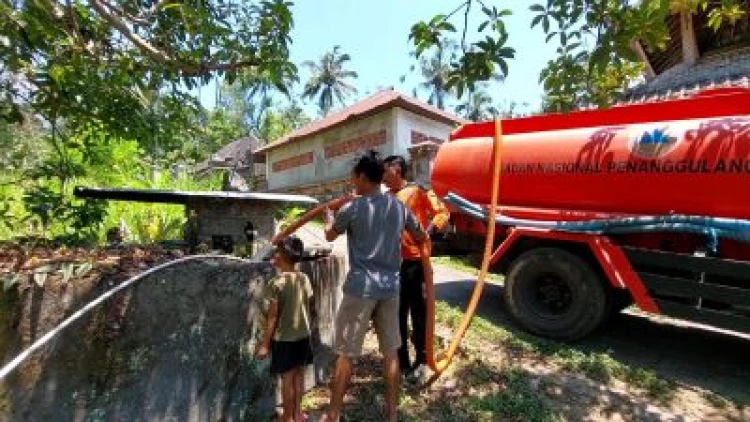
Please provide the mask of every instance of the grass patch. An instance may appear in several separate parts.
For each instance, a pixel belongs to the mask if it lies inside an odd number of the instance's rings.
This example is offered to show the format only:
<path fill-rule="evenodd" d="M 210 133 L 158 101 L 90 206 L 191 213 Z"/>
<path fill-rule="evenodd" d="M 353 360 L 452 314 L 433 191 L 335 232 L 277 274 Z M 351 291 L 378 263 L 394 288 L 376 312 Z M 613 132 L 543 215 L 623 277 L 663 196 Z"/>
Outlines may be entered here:
<path fill-rule="evenodd" d="M 544 422 L 561 420 L 561 415 L 547 404 L 537 390 L 531 385 L 529 373 L 519 368 L 508 368 L 501 371 L 502 387 L 499 391 L 480 396 L 471 394 L 459 402 L 480 421 L 513 420 L 539 422 Z"/>
<path fill-rule="evenodd" d="M 476 315 L 467 334 L 467 340 L 473 342 L 493 343 L 513 351 L 539 355 L 549 359 L 569 372 L 580 373 L 591 379 L 604 383 L 617 379 L 627 383 L 632 387 L 643 389 L 652 398 L 666 402 L 672 398 L 676 389 L 676 384 L 660 377 L 653 371 L 639 367 L 631 366 L 616 360 L 609 352 L 595 351 L 582 351 L 566 344 L 536 337 L 522 332 L 514 332 L 498 326 Z M 436 321 L 455 328 L 463 317 L 463 311 L 442 302 L 436 302 Z"/>
<path fill-rule="evenodd" d="M 318 228 L 319 228 L 323 229 L 325 226 L 324 222 L 320 220 L 316 219 L 314 219 L 310 221 L 307 223 L 313 227 Z"/>
<path fill-rule="evenodd" d="M 441 266 L 453 269 L 477 276 L 478 276 L 480 272 L 481 258 L 472 256 L 440 256 L 431 258 L 432 264 Z M 489 272 L 486 280 L 497 283 L 501 283 L 505 279 L 501 275 Z"/>
<path fill-rule="evenodd" d="M 470 387 L 480 387 L 502 383 L 503 379 L 502 380 L 500 369 L 477 358 L 470 362 L 464 364 L 456 370 L 454 377 L 457 379 L 461 380 L 462 385 Z"/>

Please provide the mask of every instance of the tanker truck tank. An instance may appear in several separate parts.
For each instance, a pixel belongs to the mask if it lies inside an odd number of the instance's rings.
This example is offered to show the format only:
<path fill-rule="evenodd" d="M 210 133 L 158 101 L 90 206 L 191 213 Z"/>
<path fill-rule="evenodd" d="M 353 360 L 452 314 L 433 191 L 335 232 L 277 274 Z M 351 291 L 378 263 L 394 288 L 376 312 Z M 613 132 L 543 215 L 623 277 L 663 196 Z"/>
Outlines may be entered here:
<path fill-rule="evenodd" d="M 750 219 L 750 197 L 745 193 L 750 184 L 750 93 L 734 94 L 721 103 L 721 95 L 692 99 L 694 110 L 684 110 L 682 115 L 699 117 L 675 119 L 681 115 L 673 110 L 663 110 L 648 116 L 649 103 L 644 111 L 632 106 L 629 114 L 617 109 L 595 112 L 582 112 L 582 116 L 549 116 L 505 121 L 502 143 L 499 201 L 502 207 L 576 211 L 623 215 L 653 215 L 678 214 Z M 441 146 L 436 158 L 432 175 L 433 188 L 442 198 L 450 192 L 476 203 L 488 204 L 490 195 L 492 159 L 492 134 L 490 125 L 477 124 L 464 127 L 455 133 L 452 141 Z"/>

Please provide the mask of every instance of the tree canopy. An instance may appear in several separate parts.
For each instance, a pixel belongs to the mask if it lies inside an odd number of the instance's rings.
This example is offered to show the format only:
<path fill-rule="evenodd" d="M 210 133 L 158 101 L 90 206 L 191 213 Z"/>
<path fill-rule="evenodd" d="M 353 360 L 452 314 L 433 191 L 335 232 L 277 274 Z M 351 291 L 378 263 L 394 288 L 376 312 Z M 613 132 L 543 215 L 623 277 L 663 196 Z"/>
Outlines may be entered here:
<path fill-rule="evenodd" d="M 24 108 L 51 121 L 64 121 L 68 127 L 93 119 L 106 126 L 110 132 L 129 136 L 153 133 L 154 128 L 169 124 L 182 109 L 197 105 L 184 92 L 220 75 L 231 81 L 244 69 L 251 68 L 264 75 L 272 84 L 281 85 L 292 75 L 296 75 L 296 68 L 288 59 L 289 33 L 293 25 L 289 2 L 281 0 L 224 2 L 219 0 L 178 2 L 166 0 L 150 1 L 79 0 L 73 1 L 37 0 L 1 0 L 0 5 L 0 81 L 4 98 L 0 117 L 12 121 L 21 120 Z M 149 96 L 158 91 L 160 113 L 155 113 Z"/>
<path fill-rule="evenodd" d="M 745 3 L 735 0 L 711 1 L 707 0 L 548 0 L 546 2 L 529 6 L 534 15 L 529 28 L 543 31 L 547 43 L 557 44 L 556 57 L 548 62 L 539 77 L 545 92 L 544 108 L 548 111 L 566 111 L 585 106 L 605 107 L 621 99 L 629 86 L 641 73 L 642 67 L 631 47 L 636 40 L 651 51 L 663 49 L 669 39 L 665 18 L 671 13 L 707 11 L 711 28 L 715 30 L 733 26 L 748 13 Z M 512 47 L 506 46 L 509 37 L 502 19 L 511 14 L 510 10 L 499 10 L 482 0 L 462 0 L 452 12 L 435 16 L 429 20 L 416 23 L 411 29 L 410 36 L 418 58 L 429 48 L 442 45 L 457 34 L 461 34 L 463 52 L 453 63 L 449 85 L 456 87 L 458 98 L 462 97 L 465 86 L 472 92 L 474 85 L 492 78 L 498 67 L 502 75 L 507 75 L 509 66 L 505 61 L 514 57 Z M 469 10 L 477 7 L 482 9 L 485 19 L 475 27 L 469 21 Z M 467 42 L 467 33 L 476 32 L 477 41 Z M 455 24 L 459 12 L 463 12 L 463 19 Z"/>

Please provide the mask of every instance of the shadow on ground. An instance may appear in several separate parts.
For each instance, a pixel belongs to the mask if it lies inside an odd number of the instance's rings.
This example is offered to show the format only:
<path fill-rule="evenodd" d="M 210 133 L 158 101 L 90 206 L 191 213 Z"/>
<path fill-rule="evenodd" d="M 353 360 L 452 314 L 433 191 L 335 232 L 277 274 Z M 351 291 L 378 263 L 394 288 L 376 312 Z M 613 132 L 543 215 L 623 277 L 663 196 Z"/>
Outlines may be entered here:
<path fill-rule="evenodd" d="M 750 353 L 750 339 L 739 335 L 714 331 L 697 326 L 677 324 L 667 321 L 659 321 L 639 315 L 624 313 L 613 317 L 605 326 L 585 339 L 570 346 L 581 351 L 610 351 L 614 358 L 626 364 L 653 370 L 659 375 L 686 385 L 694 385 L 746 405 L 750 405 L 750 366 L 746 365 Z M 511 320 L 501 300 L 502 287 L 498 285 L 486 285 L 476 314 L 494 324 L 513 332 L 521 332 L 520 327 Z M 473 280 L 444 281 L 436 285 L 436 297 L 452 306 L 465 308 L 474 286 Z"/>

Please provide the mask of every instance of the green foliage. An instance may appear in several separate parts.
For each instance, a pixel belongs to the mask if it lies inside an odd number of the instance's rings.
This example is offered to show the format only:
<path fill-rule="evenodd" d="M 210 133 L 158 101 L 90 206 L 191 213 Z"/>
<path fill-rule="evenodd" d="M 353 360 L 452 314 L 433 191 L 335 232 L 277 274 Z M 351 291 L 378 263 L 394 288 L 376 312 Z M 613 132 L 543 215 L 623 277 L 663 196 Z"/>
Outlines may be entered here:
<path fill-rule="evenodd" d="M 455 90 L 452 90 L 448 82 L 452 75 L 453 70 L 450 64 L 458 59 L 459 49 L 457 44 L 449 39 L 442 43 L 431 49 L 432 55 L 428 56 L 422 55 L 419 58 L 419 63 L 420 71 L 423 81 L 420 85 L 420 88 L 425 89 L 429 92 L 428 103 L 444 110 L 446 106 L 446 99 L 455 95 Z"/>
<path fill-rule="evenodd" d="M 304 87 L 302 98 L 316 99 L 322 117 L 328 115 L 336 101 L 343 106 L 347 97 L 356 93 L 356 89 L 347 82 L 348 78 L 358 78 L 357 72 L 345 69 L 345 64 L 351 60 L 350 54 L 340 53 L 340 46 L 335 46 L 332 51 L 324 53 L 319 62 L 307 61 L 301 64 L 310 69 L 311 75 Z"/>
<path fill-rule="evenodd" d="M 303 208 L 294 206 L 288 206 L 277 211 L 276 216 L 280 230 L 282 230 L 287 226 L 295 221 L 305 214 L 307 210 Z"/>
<path fill-rule="evenodd" d="M 184 206 L 173 204 L 160 204 L 131 202 L 109 201 L 108 206 L 108 212 L 104 222 L 104 227 L 118 227 L 122 224 L 129 229 L 130 238 L 125 240 L 139 243 L 148 243 L 166 240 L 183 239 L 183 229 L 186 219 Z M 206 179 L 196 180 L 187 175 L 175 178 L 170 175 L 168 171 L 160 171 L 153 175 L 149 174 L 151 168 L 141 168 L 138 172 L 117 185 L 145 189 L 167 189 L 193 191 L 205 191 L 218 190 L 221 185 L 221 175 L 217 173 Z M 99 240 L 103 240 L 104 236 L 100 233 Z"/>
<path fill-rule="evenodd" d="M 261 139 L 271 142 L 277 140 L 299 128 L 313 121 L 296 102 L 292 102 L 284 107 L 276 109 L 270 109 L 265 115 L 258 132 Z"/>
<path fill-rule="evenodd" d="M 554 410 L 544 401 L 540 392 L 531 385 L 529 372 L 519 368 L 507 368 L 502 371 L 503 384 L 504 388 L 498 392 L 486 395 L 482 397 L 470 396 L 464 399 L 469 410 L 480 415 L 480 419 L 485 415 L 495 420 L 516 420 L 546 422 L 560 420 L 561 416 L 558 411 Z"/>
<path fill-rule="evenodd" d="M 201 144 L 196 150 L 195 157 L 206 158 L 201 152 L 205 152 L 209 154 L 218 150 L 227 144 L 235 140 L 247 135 L 248 131 L 244 125 L 236 117 L 231 115 L 227 109 L 218 108 L 209 113 L 208 121 L 204 131 L 203 140 Z"/>
<path fill-rule="evenodd" d="M 280 85 L 272 84 L 270 80 L 252 69 L 248 69 L 240 75 L 239 79 L 233 84 L 222 83 L 219 88 L 218 109 L 213 113 L 221 113 L 223 123 L 229 128 L 244 135 L 251 133 L 263 142 L 269 142 L 279 138 L 307 123 L 311 120 L 292 97 L 291 91 L 297 80 L 296 76 L 287 78 Z M 289 103 L 279 101 L 278 94 L 282 94 Z"/>
<path fill-rule="evenodd" d="M 141 212 L 133 215 L 131 225 L 133 240 L 139 243 L 152 243 L 164 240 L 173 239 L 178 239 L 182 237 L 182 228 L 185 222 L 184 216 L 174 215 L 177 213 L 167 213 L 151 208 L 147 208 Z"/>
<path fill-rule="evenodd" d="M 227 4 L 222 1 L 207 1 L 188 5 L 163 1 L 141 3 L 132 1 L 113 3 L 94 0 L 87 2 L 3 2 L 0 6 L 0 56 L 4 58 L 0 82 L 6 98 L 3 117 L 16 121 L 22 117 L 21 107 L 25 104 L 49 121 L 61 119 L 74 125 L 87 120 L 102 121 L 111 133 L 145 134 L 153 131 L 154 115 L 143 95 L 156 91 L 177 105 L 185 98 L 177 88 L 183 84 L 190 88 L 209 81 L 212 75 L 223 74 L 231 83 L 241 69 L 254 67 L 274 84 L 296 73 L 296 67 L 288 61 L 289 34 L 293 25 L 290 3 L 283 0 L 249 1 Z M 169 118 L 162 113 L 160 124 L 169 124 Z"/>
<path fill-rule="evenodd" d="M 709 13 L 709 19 L 708 24 L 713 30 L 718 32 L 724 23 L 728 23 L 730 25 L 734 25 L 747 14 L 747 11 L 743 10 L 742 6 L 735 1 L 729 0 L 724 0 L 719 7 L 712 9 Z M 707 1 L 704 5 L 708 5 Z"/>
<path fill-rule="evenodd" d="M 498 9 L 494 6 L 488 7 L 480 0 L 466 0 L 461 2 L 457 8 L 447 15 L 440 14 L 435 16 L 430 20 L 416 23 L 411 28 L 409 38 L 414 44 L 416 57 L 420 58 L 425 52 L 435 48 L 440 49 L 449 43 L 449 37 L 457 32 L 456 26 L 450 21 L 458 12 L 464 11 L 463 30 L 461 36 L 461 54 L 451 61 L 445 88 L 455 90 L 457 97 L 462 98 L 465 91 L 475 91 L 476 84 L 501 76 L 505 77 L 508 73 L 508 65 L 507 61 L 515 57 L 515 49 L 507 45 L 508 35 L 503 19 L 513 13 L 507 9 Z M 469 26 L 469 17 L 472 7 L 480 7 L 486 19 L 479 24 L 476 31 L 477 39 L 472 42 L 467 41 L 467 34 Z"/>
<path fill-rule="evenodd" d="M 546 96 L 544 108 L 548 111 L 565 111 L 587 106 L 606 107 L 622 99 L 629 86 L 642 71 L 643 66 L 633 52 L 631 42 L 636 39 L 649 51 L 663 50 L 670 38 L 665 22 L 668 15 L 681 12 L 692 13 L 712 7 L 709 13 L 709 25 L 716 31 L 725 23 L 732 26 L 746 13 L 739 4 L 732 0 L 722 1 L 720 6 L 706 0 L 647 0 L 639 2 L 588 0 L 549 0 L 546 5 L 536 4 L 529 8 L 537 14 L 532 21 L 531 28 L 540 25 L 547 36 L 547 42 L 558 40 L 558 57 L 550 62 L 540 75 L 540 80 L 544 85 Z"/>
<path fill-rule="evenodd" d="M 532 20 L 531 27 L 542 26 L 548 43 L 554 40 L 558 43 L 557 57 L 549 62 L 540 74 L 540 81 L 544 87 L 546 96 L 544 107 L 546 111 L 566 112 L 578 108 L 588 106 L 606 107 L 622 98 L 629 85 L 641 72 L 642 68 L 631 48 L 631 41 L 637 39 L 650 48 L 663 48 L 668 40 L 668 33 L 664 22 L 669 10 L 663 7 L 662 1 L 643 1 L 636 5 L 618 1 L 576 0 L 572 1 L 552 0 L 545 5 L 537 4 L 531 6 L 530 10 L 538 14 Z"/>
<path fill-rule="evenodd" d="M 467 99 L 456 107 L 456 113 L 469 120 L 475 122 L 491 120 L 497 117 L 499 113 L 498 109 L 493 104 L 492 98 L 485 90 L 477 90 L 470 93 Z"/>
<path fill-rule="evenodd" d="M 102 227 L 119 224 L 119 220 L 149 228 L 138 230 L 145 240 L 173 235 L 182 216 L 173 208 L 153 207 L 156 225 L 135 219 L 133 213 L 143 209 L 74 198 L 71 191 L 75 185 L 153 187 L 158 184 L 168 188 L 189 185 L 216 186 L 216 180 L 200 183 L 171 180 L 164 182 L 151 177 L 152 168 L 194 164 L 227 143 L 248 133 L 247 127 L 223 110 L 207 113 L 195 97 L 183 92 L 221 77 L 229 84 L 236 82 L 251 92 L 265 95 L 272 89 L 287 92 L 298 71 L 288 59 L 289 36 L 292 26 L 291 3 L 283 0 L 245 1 L 228 4 L 214 0 L 189 5 L 164 1 L 146 2 L 121 1 L 53 2 L 0 2 L 0 165 L 5 170 L 0 176 L 0 238 L 29 236 L 73 242 L 103 240 Z"/>
<path fill-rule="evenodd" d="M 0 119 L 0 166 L 6 174 L 10 172 L 31 167 L 38 165 L 44 155 L 48 150 L 44 143 L 42 129 L 39 121 L 31 116 L 26 115 L 21 124 L 10 124 Z"/>
<path fill-rule="evenodd" d="M 42 160 L 40 165 L 23 171 L 4 172 L 0 177 L 0 239 L 28 236 L 51 239 L 67 243 L 100 242 L 105 240 L 104 229 L 119 226 L 122 221 L 135 235 L 129 240 L 143 242 L 167 239 L 181 238 L 181 223 L 184 219 L 184 208 L 178 205 L 117 202 L 74 198 L 72 192 L 76 185 L 95 186 L 116 186 L 140 188 L 194 190 L 215 190 L 219 188 L 221 175 L 217 174 L 206 180 L 194 181 L 187 173 L 174 178 L 168 170 L 155 171 L 153 160 L 145 160 L 146 156 L 135 141 L 116 139 L 106 141 L 93 128 L 91 133 L 84 133 L 61 145 L 65 148 L 65 161 L 59 161 L 58 154 L 50 151 Z M 81 172 L 70 171 L 69 168 L 86 170 Z"/>
<path fill-rule="evenodd" d="M 531 5 L 530 10 L 535 14 L 530 24 L 532 29 L 539 28 L 546 35 L 546 42 L 558 44 L 556 58 L 550 60 L 539 76 L 545 91 L 544 110 L 563 112 L 587 106 L 606 107 L 622 99 L 628 87 L 641 74 L 643 67 L 633 52 L 631 43 L 637 39 L 647 51 L 657 51 L 665 48 L 669 39 L 665 18 L 672 13 L 707 11 L 710 27 L 717 31 L 728 31 L 731 39 L 737 39 L 739 33 L 750 28 L 750 23 L 745 22 L 749 11 L 744 3 L 736 0 L 652 0 L 634 1 L 612 0 L 549 0 L 544 3 Z M 450 14 L 434 16 L 430 21 L 419 22 L 412 27 L 410 35 L 418 57 L 430 49 L 444 45 L 449 35 L 461 32 L 462 53 L 452 62 L 447 88 L 454 88 L 460 99 L 465 91 L 475 92 L 475 84 L 493 79 L 496 74 L 507 75 L 507 60 L 514 57 L 514 50 L 506 45 L 508 37 L 501 19 L 511 12 L 488 8 L 481 0 L 463 0 Z M 471 45 L 467 45 L 466 38 L 470 25 L 468 19 L 470 10 L 481 5 L 486 18 L 476 29 L 483 36 Z M 463 24 L 457 27 L 450 19 L 462 10 L 464 14 Z"/>
<path fill-rule="evenodd" d="M 39 223 L 41 234 L 45 235 L 52 223 L 61 224 L 67 229 L 56 235 L 56 239 L 75 243 L 86 240 L 93 240 L 96 236 L 96 231 L 102 224 L 106 210 L 106 204 L 101 201 L 88 199 L 80 200 L 74 200 L 69 196 L 53 190 L 44 185 L 36 185 L 26 190 L 22 200 L 30 219 Z"/>

